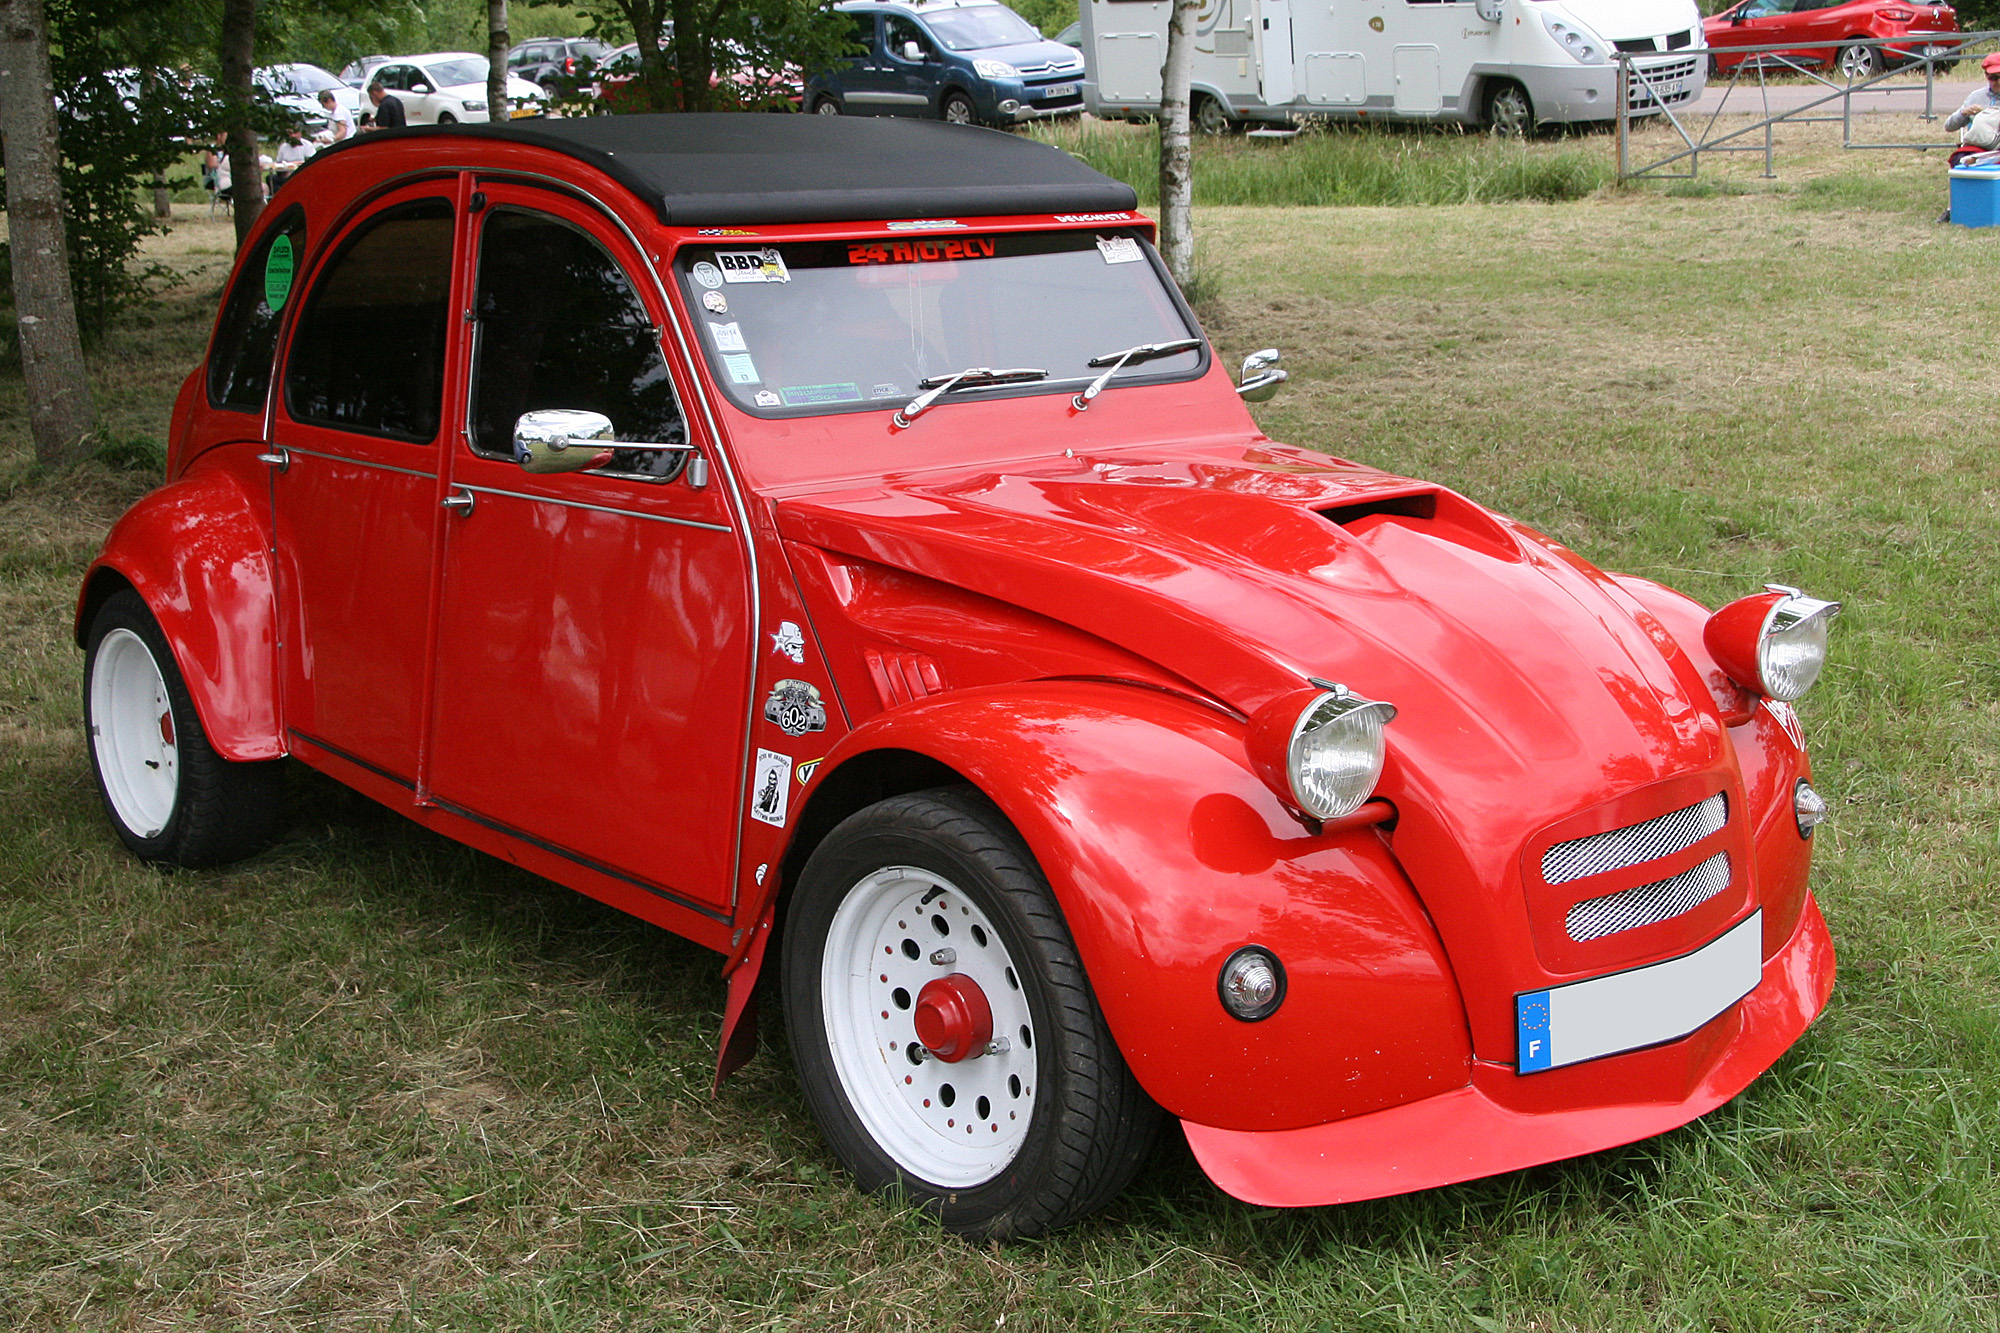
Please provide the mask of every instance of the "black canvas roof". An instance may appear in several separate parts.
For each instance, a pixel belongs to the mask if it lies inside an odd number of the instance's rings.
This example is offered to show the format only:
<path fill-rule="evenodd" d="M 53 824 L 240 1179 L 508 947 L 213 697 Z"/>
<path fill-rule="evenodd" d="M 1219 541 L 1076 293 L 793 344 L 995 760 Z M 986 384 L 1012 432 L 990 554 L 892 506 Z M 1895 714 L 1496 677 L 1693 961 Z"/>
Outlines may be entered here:
<path fill-rule="evenodd" d="M 1046 213 L 1127 211 L 1137 208 L 1136 192 L 1052 146 L 995 130 L 912 119 L 739 113 L 540 118 L 499 124 L 409 128 L 363 134 L 334 150 L 425 136 L 457 135 L 510 140 L 562 152 L 603 170 L 648 202 L 666 224 L 700 226 Z"/>

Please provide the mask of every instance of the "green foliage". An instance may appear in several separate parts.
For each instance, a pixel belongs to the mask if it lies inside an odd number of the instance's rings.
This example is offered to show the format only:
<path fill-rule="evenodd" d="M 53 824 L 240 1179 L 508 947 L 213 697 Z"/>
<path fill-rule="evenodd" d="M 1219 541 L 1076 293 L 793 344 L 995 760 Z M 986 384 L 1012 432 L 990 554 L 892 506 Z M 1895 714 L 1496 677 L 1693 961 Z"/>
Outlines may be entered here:
<path fill-rule="evenodd" d="M 588 0 L 596 35 L 638 31 L 647 24 L 656 25 L 664 44 L 658 60 L 642 60 L 635 77 L 594 110 L 617 112 L 647 111 L 778 110 L 790 105 L 791 79 L 785 71 L 810 73 L 852 53 L 850 22 L 833 11 L 833 0 Z"/>
<path fill-rule="evenodd" d="M 1070 24 L 1079 21 L 1080 7 L 1076 0 L 1005 0 L 1020 16 L 1038 28 L 1045 36 L 1054 37 Z"/>

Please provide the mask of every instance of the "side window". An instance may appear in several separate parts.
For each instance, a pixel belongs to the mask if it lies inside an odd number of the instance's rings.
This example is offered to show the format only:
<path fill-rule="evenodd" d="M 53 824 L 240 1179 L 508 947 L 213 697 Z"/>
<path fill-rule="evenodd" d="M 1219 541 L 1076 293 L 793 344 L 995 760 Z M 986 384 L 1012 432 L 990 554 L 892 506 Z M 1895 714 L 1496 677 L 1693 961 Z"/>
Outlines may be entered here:
<path fill-rule="evenodd" d="M 284 388 L 288 410 L 296 420 L 362 433 L 420 442 L 434 440 L 440 421 L 453 241 L 453 216 L 450 201 L 434 197 L 393 206 L 370 219 L 346 239 L 313 284 L 292 337 Z"/>
<path fill-rule="evenodd" d="M 488 456 L 513 458 L 512 431 L 518 416 L 530 411 L 557 408 L 593 411 L 610 418 L 618 440 L 686 443 L 685 424 L 651 320 L 620 265 L 585 232 L 548 215 L 500 205 L 488 214 L 482 232 L 475 305 L 478 322 L 470 417 L 474 450 Z M 685 453 L 619 453 L 611 470 L 663 479 L 679 472 Z"/>
<path fill-rule="evenodd" d="M 376 76 L 386 89 L 399 90 L 409 90 L 411 70 L 407 66 L 395 65 L 385 67 L 379 70 Z"/>
<path fill-rule="evenodd" d="M 207 393 L 212 406 L 261 414 L 265 405 L 282 312 L 292 295 L 295 273 L 304 260 L 305 225 L 302 211 L 296 207 L 261 239 L 239 271 L 223 307 L 208 362 Z"/>
<path fill-rule="evenodd" d="M 868 55 L 873 53 L 876 20 L 876 16 L 871 13 L 849 14 L 852 29 L 848 38 L 861 55 Z"/>
<path fill-rule="evenodd" d="M 920 59 L 930 54 L 931 44 L 920 29 L 908 19 L 899 15 L 886 17 L 884 21 L 884 42 L 890 53 L 899 58 L 906 58 L 905 44 L 914 42 L 918 48 Z"/>

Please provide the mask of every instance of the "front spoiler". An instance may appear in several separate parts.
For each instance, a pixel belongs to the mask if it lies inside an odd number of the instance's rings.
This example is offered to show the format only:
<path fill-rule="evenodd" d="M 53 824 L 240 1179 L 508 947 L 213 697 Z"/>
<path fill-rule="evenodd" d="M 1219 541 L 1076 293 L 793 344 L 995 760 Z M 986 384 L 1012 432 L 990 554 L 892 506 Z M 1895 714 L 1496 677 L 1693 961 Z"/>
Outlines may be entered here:
<path fill-rule="evenodd" d="M 1822 1010 L 1832 989 L 1836 965 L 1831 939 L 1816 903 L 1809 897 L 1793 935 L 1763 966 L 1763 979 L 1751 994 L 1694 1034 L 1677 1042 L 1545 1073 L 1518 1076 L 1510 1066 L 1475 1060 L 1471 1083 L 1438 1096 L 1328 1124 L 1281 1131 L 1229 1131 L 1183 1121 L 1189 1146 L 1208 1177 L 1230 1196 L 1260 1206 L 1298 1207 L 1354 1202 L 1467 1181 L 1628 1144 L 1686 1124 L 1734 1097 L 1779 1058 Z M 1656 1073 L 1668 1084 L 1656 1098 L 1633 1092 Z M 1558 1087 L 1585 1093 L 1556 1106 L 1538 1106 Z M 1707 1056 L 1682 1079 L 1690 1051 Z M 1557 1085 L 1558 1076 L 1578 1071 L 1584 1077 Z"/>

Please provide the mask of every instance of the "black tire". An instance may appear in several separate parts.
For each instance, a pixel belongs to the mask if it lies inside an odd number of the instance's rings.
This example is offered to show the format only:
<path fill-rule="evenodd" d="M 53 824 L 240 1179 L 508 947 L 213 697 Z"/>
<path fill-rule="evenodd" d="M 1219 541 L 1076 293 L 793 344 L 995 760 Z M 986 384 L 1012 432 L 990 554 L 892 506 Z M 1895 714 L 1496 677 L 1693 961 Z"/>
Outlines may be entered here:
<path fill-rule="evenodd" d="M 815 100 L 812 107 L 814 113 L 820 115 L 836 116 L 843 113 L 837 99 L 827 94 L 821 94 Z"/>
<path fill-rule="evenodd" d="M 238 763 L 221 758 L 209 743 L 165 636 L 138 593 L 126 588 L 109 597 L 94 616 L 87 633 L 84 688 L 85 738 L 101 797 L 120 839 L 143 861 L 190 868 L 226 863 L 261 851 L 275 835 L 283 803 L 283 761 Z"/>
<path fill-rule="evenodd" d="M 1882 53 L 1879 48 L 1857 45 L 1851 45 L 1840 48 L 1834 61 L 1834 71 L 1850 81 L 1871 77 L 1882 70 Z"/>
<path fill-rule="evenodd" d="M 1492 83 L 1487 87 L 1483 101 L 1482 122 L 1491 133 L 1501 137 L 1523 139 L 1531 138 L 1535 131 L 1535 117 L 1532 101 L 1524 87 L 1512 81 L 1500 80 Z"/>
<path fill-rule="evenodd" d="M 1024 842 L 995 807 L 972 788 L 952 787 L 890 798 L 848 817 L 813 851 L 789 906 L 783 942 L 783 984 L 789 1040 L 800 1082 L 833 1152 L 868 1192 L 897 1192 L 958 1233 L 981 1239 L 1039 1235 L 1096 1211 L 1125 1188 L 1151 1148 L 1162 1114 L 1133 1078 L 1105 1024 L 1053 895 Z M 914 1019 L 908 989 L 888 989 L 900 981 L 945 977 L 993 976 L 992 1028 L 1000 1048 L 952 1064 L 916 1045 Z M 952 912 L 960 959 L 921 954 L 949 934 L 923 913 Z M 923 1094 L 928 1091 L 945 1107 L 962 1104 L 969 1138 L 961 1144 Z M 929 1179 L 907 1162 L 965 1153 L 935 1172 L 957 1179 Z M 883 960 L 882 930 L 898 935 L 911 934 Z M 987 1099 L 972 1100 L 984 1086 L 1010 1090 Z M 951 1079 L 962 1079 L 968 1091 L 954 1098 Z M 858 955 L 875 960 L 855 971 Z"/>
<path fill-rule="evenodd" d="M 962 91 L 952 90 L 945 94 L 940 104 L 939 118 L 949 123 L 962 124 L 978 124 L 976 109 L 970 97 Z"/>
<path fill-rule="evenodd" d="M 1229 117 L 1225 106 L 1215 97 L 1205 94 L 1195 96 L 1192 108 L 1191 121 L 1195 131 L 1208 137 L 1221 137 L 1231 133 L 1239 126 Z"/>
<path fill-rule="evenodd" d="M 439 112 L 436 123 L 440 125 L 454 124 L 457 123 L 457 118 L 448 112 Z"/>

